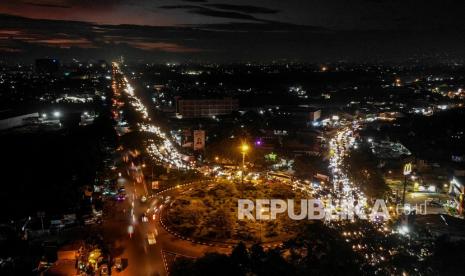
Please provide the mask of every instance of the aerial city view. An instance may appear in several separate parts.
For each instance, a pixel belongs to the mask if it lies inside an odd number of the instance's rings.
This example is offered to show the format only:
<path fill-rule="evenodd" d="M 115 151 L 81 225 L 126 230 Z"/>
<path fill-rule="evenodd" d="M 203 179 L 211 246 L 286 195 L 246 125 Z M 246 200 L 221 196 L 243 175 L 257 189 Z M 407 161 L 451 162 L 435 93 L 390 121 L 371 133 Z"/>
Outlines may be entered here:
<path fill-rule="evenodd" d="M 127 0 L 1 0 L 0 5 L 0 151 L 2 157 L 0 199 L 0 275 L 260 276 L 277 275 L 465 275 L 465 26 L 464 19 L 465 2 L 453 0 L 431 1 L 409 0 L 304 0 Z"/>

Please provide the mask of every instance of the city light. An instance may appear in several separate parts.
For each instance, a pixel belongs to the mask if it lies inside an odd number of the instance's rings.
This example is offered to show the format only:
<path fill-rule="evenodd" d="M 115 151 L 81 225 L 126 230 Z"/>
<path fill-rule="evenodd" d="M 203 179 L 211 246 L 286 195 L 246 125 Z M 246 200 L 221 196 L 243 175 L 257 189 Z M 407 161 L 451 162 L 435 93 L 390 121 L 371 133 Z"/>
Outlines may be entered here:
<path fill-rule="evenodd" d="M 336 133 L 334 137 L 329 142 L 329 151 L 332 153 L 329 160 L 329 168 L 332 174 L 332 179 L 333 187 L 332 194 L 334 198 L 351 202 L 358 201 L 362 207 L 367 205 L 367 198 L 359 188 L 352 182 L 342 166 L 346 155 L 347 155 L 350 148 L 356 146 L 354 138 L 354 131 L 351 127 L 344 127 L 343 129 Z M 359 127 L 357 122 L 354 122 L 354 129 Z M 341 206 L 335 206 L 335 208 L 339 208 Z"/>
<path fill-rule="evenodd" d="M 241 153 L 247 153 L 249 150 L 249 145 L 245 143 L 243 143 L 242 145 L 241 143 L 240 151 L 241 149 Z"/>
<path fill-rule="evenodd" d="M 155 160 L 179 169 L 189 169 L 191 166 L 183 160 L 183 156 L 177 149 L 175 145 L 171 142 L 171 138 L 157 126 L 151 123 L 151 118 L 150 118 L 146 107 L 142 102 L 140 98 L 136 96 L 134 89 L 125 76 L 124 81 L 125 86 L 124 91 L 128 96 L 130 105 L 141 115 L 141 122 L 137 124 L 139 131 L 155 134 L 161 141 L 156 143 L 153 139 L 146 140 L 147 146 L 146 150 Z M 116 67 L 119 68 L 115 62 Z"/>

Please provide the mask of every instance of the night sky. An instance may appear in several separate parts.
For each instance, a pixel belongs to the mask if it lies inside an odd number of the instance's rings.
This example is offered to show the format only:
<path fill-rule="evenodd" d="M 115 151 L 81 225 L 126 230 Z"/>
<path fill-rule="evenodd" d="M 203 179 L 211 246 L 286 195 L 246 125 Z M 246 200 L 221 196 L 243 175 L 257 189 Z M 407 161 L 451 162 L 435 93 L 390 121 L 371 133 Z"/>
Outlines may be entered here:
<path fill-rule="evenodd" d="M 447 59 L 462 58 L 465 54 L 465 24 L 463 20 L 465 1 L 455 0 L 426 1 L 418 0 L 285 0 L 258 0 L 252 1 L 234 0 L 144 0 L 138 1 L 108 0 L 2 0 L 0 4 L 0 57 L 18 60 L 49 56 L 67 59 L 74 58 L 113 58 L 121 54 L 130 59 L 139 59 L 149 61 L 181 61 L 185 60 L 204 61 L 266 61 L 284 59 L 303 61 L 342 61 L 400 60 L 424 58 Z"/>

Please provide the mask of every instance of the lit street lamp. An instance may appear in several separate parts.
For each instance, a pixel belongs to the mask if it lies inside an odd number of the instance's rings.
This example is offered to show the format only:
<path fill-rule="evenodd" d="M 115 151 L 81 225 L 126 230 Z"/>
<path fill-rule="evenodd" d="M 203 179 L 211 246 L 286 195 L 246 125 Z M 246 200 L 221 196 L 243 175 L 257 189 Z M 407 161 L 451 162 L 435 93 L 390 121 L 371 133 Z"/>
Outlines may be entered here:
<path fill-rule="evenodd" d="M 245 143 L 243 143 L 240 148 L 240 150 L 242 154 L 242 168 L 245 168 L 245 156 L 249 150 L 249 145 Z"/>
<path fill-rule="evenodd" d="M 242 156 L 242 161 L 241 178 L 241 182 L 243 185 L 243 180 L 245 168 L 245 156 L 249 150 L 249 145 L 245 143 L 242 143 L 240 147 L 240 149 Z"/>

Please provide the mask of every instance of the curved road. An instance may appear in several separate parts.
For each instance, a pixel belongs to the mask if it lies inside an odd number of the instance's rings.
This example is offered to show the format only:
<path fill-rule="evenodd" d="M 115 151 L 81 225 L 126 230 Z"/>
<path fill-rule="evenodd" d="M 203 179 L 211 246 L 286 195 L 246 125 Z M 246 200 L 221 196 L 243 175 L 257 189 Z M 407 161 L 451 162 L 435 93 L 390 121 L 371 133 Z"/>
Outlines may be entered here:
<path fill-rule="evenodd" d="M 159 222 L 159 212 L 156 212 L 154 217 L 152 210 L 149 214 L 147 222 L 143 222 L 141 218 L 142 216 L 158 197 L 156 196 L 144 203 L 134 199 L 143 195 L 144 191 L 141 186 L 145 184 L 132 181 L 127 181 L 127 191 L 128 199 L 124 202 L 109 202 L 103 225 L 104 237 L 106 241 L 110 246 L 113 258 L 122 257 L 126 267 L 120 272 L 113 270 L 113 275 L 168 275 L 167 270 L 168 262 L 172 261 L 175 255 L 190 257 L 199 257 L 208 252 L 212 252 L 229 253 L 231 249 L 223 246 L 209 245 L 203 245 L 182 239 L 166 231 Z M 157 233 L 156 238 L 156 244 L 150 246 L 147 241 L 147 233 Z M 175 194 L 175 190 L 168 190 L 157 194 L 166 196 Z M 133 234 L 129 236 L 128 229 L 131 225 L 134 229 Z M 135 210 L 133 217 L 131 209 Z M 128 183 L 132 182 L 134 185 Z"/>

